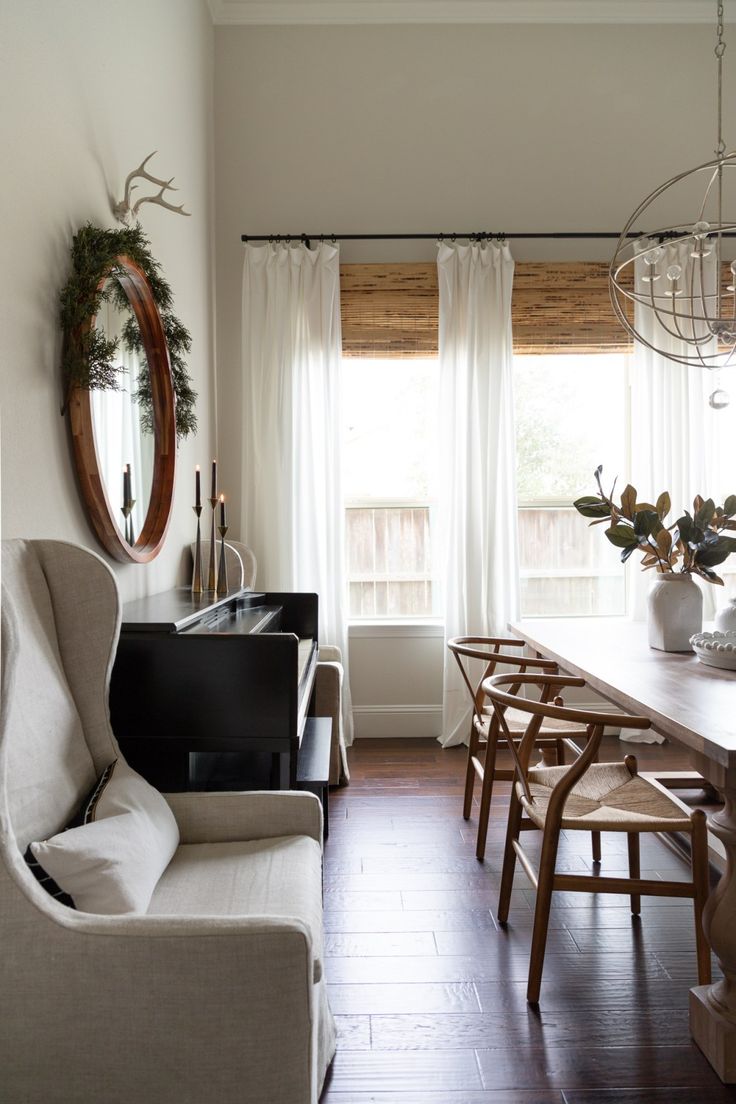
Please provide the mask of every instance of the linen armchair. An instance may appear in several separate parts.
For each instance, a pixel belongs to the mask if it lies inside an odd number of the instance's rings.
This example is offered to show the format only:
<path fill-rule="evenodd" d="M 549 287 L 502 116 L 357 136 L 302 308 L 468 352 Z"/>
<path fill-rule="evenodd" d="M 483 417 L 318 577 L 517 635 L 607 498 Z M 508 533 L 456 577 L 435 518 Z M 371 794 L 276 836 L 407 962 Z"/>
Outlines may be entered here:
<path fill-rule="evenodd" d="M 108 689 L 120 624 L 119 600 L 113 573 L 96 554 L 56 541 L 12 541 L 3 543 L 2 648 L 0 728 L 0 991 L 4 995 L 0 1061 L 3 1101 L 51 1104 L 149 1104 L 231 1104 L 315 1104 L 335 1047 L 335 1032 L 322 974 L 321 807 L 309 793 L 184 793 L 166 796 L 180 829 L 180 845 L 158 884 L 146 914 L 100 915 L 76 911 L 55 901 L 33 877 L 23 857 L 28 844 L 61 830 L 111 759 L 122 758 L 109 724 Z"/>

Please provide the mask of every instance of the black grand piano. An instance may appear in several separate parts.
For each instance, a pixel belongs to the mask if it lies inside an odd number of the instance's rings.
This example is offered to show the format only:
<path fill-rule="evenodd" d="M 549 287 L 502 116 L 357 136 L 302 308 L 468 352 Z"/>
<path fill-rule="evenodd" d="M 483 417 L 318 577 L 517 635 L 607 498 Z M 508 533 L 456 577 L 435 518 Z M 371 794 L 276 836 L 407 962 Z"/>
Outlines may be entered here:
<path fill-rule="evenodd" d="M 219 598 L 211 593 L 196 597 L 185 587 L 124 604 L 120 638 L 111 680 L 110 707 L 113 728 L 128 762 L 160 790 L 287 788 L 312 788 L 326 803 L 331 721 L 310 715 L 318 652 L 318 595 L 305 593 L 257 593 L 241 588 Z"/>

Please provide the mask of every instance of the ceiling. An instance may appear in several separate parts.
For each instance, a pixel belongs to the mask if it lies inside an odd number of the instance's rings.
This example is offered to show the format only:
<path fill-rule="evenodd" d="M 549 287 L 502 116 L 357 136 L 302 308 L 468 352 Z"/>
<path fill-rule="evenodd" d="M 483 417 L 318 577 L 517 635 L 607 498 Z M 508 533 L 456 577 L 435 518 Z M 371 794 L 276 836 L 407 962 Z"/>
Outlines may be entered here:
<path fill-rule="evenodd" d="M 207 0 L 214 23 L 221 25 L 408 24 L 458 23 L 577 24 L 715 24 L 716 0 Z M 726 21 L 736 21 L 736 0 L 724 0 Z"/>

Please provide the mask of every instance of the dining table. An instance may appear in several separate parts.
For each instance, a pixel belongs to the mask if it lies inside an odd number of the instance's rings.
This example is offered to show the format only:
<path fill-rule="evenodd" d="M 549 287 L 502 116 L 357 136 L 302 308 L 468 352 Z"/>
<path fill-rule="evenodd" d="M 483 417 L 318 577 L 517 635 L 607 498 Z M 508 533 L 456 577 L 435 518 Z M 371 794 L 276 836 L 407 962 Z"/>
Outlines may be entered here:
<path fill-rule="evenodd" d="M 665 652 L 648 646 L 647 624 L 618 616 L 519 619 L 508 624 L 510 631 L 538 655 L 554 660 L 562 671 L 584 678 L 590 688 L 620 709 L 649 717 L 655 731 L 686 749 L 693 767 L 723 796 L 723 808 L 709 818 L 709 830 L 721 841 L 727 859 L 719 882 L 710 894 L 703 920 L 706 936 L 724 975 L 712 985 L 694 987 L 690 992 L 690 1030 L 694 1039 L 724 1083 L 736 1083 L 736 671 L 705 664 L 692 652 Z"/>

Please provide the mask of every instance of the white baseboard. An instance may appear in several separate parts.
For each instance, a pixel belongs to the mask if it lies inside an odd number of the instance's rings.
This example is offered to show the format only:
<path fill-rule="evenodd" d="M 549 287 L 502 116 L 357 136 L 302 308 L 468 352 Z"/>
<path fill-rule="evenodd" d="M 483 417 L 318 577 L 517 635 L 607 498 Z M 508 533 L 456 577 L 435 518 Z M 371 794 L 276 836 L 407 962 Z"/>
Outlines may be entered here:
<path fill-rule="evenodd" d="M 426 704 L 407 704 L 403 705 L 353 705 L 355 739 L 390 738 L 435 738 L 440 735 L 442 726 L 442 706 Z"/>

